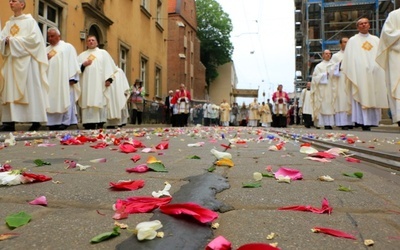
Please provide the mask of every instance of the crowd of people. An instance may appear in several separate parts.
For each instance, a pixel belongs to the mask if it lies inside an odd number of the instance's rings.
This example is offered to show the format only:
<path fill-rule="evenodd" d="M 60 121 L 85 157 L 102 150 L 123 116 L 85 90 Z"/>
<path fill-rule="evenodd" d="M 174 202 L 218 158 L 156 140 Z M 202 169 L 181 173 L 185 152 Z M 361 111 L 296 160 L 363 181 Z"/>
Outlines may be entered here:
<path fill-rule="evenodd" d="M 322 60 L 314 69 L 311 80 L 301 94 L 299 102 L 290 103 L 289 97 L 280 84 L 272 97 L 272 101 L 259 103 L 256 98 L 248 105 L 229 104 L 225 99 L 219 105 L 208 102 L 191 106 L 191 94 L 182 83 L 176 91 L 170 90 L 164 103 L 160 97 L 154 97 L 149 110 L 157 122 L 170 124 L 174 127 L 183 127 L 192 124 L 201 124 L 205 126 L 217 126 L 284 127 L 293 124 L 299 124 L 301 116 L 306 129 L 312 126 L 328 129 L 338 126 L 345 130 L 358 125 L 365 131 L 380 124 L 381 110 L 389 107 L 393 121 L 400 125 L 400 74 L 398 68 L 400 56 L 399 30 L 400 10 L 394 10 L 388 17 L 384 25 L 380 39 L 369 33 L 370 26 L 368 18 L 361 18 L 356 22 L 359 33 L 350 38 L 344 36 L 340 40 L 340 51 L 332 55 L 328 49 L 322 53 Z M 36 21 L 30 14 L 24 14 L 25 0 L 9 1 L 13 15 L 1 31 L 0 48 L 4 61 L 1 71 L 4 81 L 0 81 L 1 119 L 2 123 L 0 131 L 15 131 L 15 123 L 32 123 L 31 131 L 39 129 L 44 123 L 52 130 L 63 130 L 81 121 L 85 129 L 111 128 L 124 126 L 129 120 L 133 124 L 142 124 L 146 94 L 142 81 L 138 78 L 131 87 L 124 72 L 117 66 L 108 52 L 98 47 L 98 42 L 95 36 L 89 35 L 86 40 L 87 50 L 78 55 L 74 47 L 61 39 L 60 31 L 56 28 L 49 28 L 47 32 L 48 43 L 47 47 Z"/>

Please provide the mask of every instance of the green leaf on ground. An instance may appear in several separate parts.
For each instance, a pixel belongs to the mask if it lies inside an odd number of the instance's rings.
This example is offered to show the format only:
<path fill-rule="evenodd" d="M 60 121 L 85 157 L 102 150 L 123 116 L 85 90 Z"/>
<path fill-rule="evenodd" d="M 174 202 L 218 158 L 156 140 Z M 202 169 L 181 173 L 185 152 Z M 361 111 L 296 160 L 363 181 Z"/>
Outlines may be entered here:
<path fill-rule="evenodd" d="M 188 159 L 201 159 L 199 156 L 195 155 L 191 156 L 189 156 Z"/>
<path fill-rule="evenodd" d="M 35 161 L 34 159 L 34 164 L 35 162 L 36 166 L 40 167 L 38 166 L 51 165 L 51 163 L 49 162 L 44 161 L 40 159 L 36 159 Z"/>
<path fill-rule="evenodd" d="M 338 190 L 340 191 L 351 192 L 352 191 L 350 187 L 346 187 L 341 185 L 340 184 Z"/>
<path fill-rule="evenodd" d="M 213 166 L 212 166 L 206 170 L 209 172 L 213 172 L 216 168 L 214 164 Z"/>
<path fill-rule="evenodd" d="M 343 175 L 349 177 L 362 179 L 363 177 L 363 173 L 361 172 L 355 172 L 351 174 L 345 173 L 343 173 Z"/>
<path fill-rule="evenodd" d="M 148 163 L 147 166 L 149 168 L 153 170 L 153 171 L 160 172 L 168 172 L 168 171 L 165 167 L 163 163 L 159 162 L 156 162 L 152 163 Z"/>
<path fill-rule="evenodd" d="M 6 217 L 6 223 L 9 227 L 13 229 L 24 225 L 27 224 L 31 219 L 33 217 L 25 212 L 18 212 L 20 213 L 13 214 Z"/>
<path fill-rule="evenodd" d="M 274 178 L 274 174 L 268 173 L 262 173 L 262 176 L 265 177 Z"/>
<path fill-rule="evenodd" d="M 261 182 L 252 182 L 250 183 L 242 183 L 242 187 L 245 188 L 256 188 L 261 187 Z"/>
<path fill-rule="evenodd" d="M 98 243 L 115 237 L 120 235 L 119 228 L 117 225 L 116 227 L 114 227 L 112 232 L 108 232 L 100 234 L 92 238 L 90 242 L 93 243 Z"/>

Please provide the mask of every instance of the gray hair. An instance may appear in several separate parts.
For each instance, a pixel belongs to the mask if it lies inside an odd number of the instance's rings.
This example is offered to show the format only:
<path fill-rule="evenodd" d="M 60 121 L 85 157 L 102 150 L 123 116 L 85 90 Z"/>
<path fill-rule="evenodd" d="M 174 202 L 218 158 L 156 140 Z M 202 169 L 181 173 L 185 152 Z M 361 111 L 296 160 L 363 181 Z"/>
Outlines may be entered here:
<path fill-rule="evenodd" d="M 52 31 L 56 32 L 57 35 L 61 35 L 60 30 L 58 28 L 54 27 L 50 27 L 47 31 Z"/>

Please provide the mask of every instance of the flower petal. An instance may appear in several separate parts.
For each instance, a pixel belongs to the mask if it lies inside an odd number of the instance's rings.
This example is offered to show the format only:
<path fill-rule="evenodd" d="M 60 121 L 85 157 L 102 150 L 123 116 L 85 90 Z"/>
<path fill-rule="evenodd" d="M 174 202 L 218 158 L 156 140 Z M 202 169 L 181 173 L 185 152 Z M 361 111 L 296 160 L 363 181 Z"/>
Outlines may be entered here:
<path fill-rule="evenodd" d="M 145 164 L 141 164 L 139 165 L 138 165 L 132 168 L 128 168 L 127 167 L 126 172 L 130 173 L 134 172 L 139 173 L 143 173 L 149 171 L 150 168 Z"/>
<path fill-rule="evenodd" d="M 124 153 L 133 153 L 137 151 L 138 150 L 134 147 L 135 146 L 129 143 L 122 143 L 124 144 L 120 144 L 119 147 L 120 151 Z"/>
<path fill-rule="evenodd" d="M 312 230 L 312 232 L 317 233 L 322 233 L 330 235 L 337 237 L 346 238 L 356 240 L 356 238 L 352 235 L 345 232 L 330 228 L 316 227 L 315 226 Z"/>
<path fill-rule="evenodd" d="M 144 180 L 130 180 L 126 181 L 122 180 L 124 181 L 119 181 L 115 183 L 113 182 L 111 182 L 109 183 L 110 187 L 111 188 L 115 190 L 136 190 L 141 188 L 144 186 L 145 182 Z"/>
<path fill-rule="evenodd" d="M 131 160 L 136 163 L 138 161 L 142 158 L 141 157 L 140 155 L 135 155 L 131 157 Z"/>
<path fill-rule="evenodd" d="M 183 203 L 179 204 L 172 204 L 164 205 L 160 207 L 160 211 L 166 214 L 173 215 L 184 214 L 193 216 L 194 218 L 203 223 L 213 222 L 212 221 L 218 218 L 218 213 L 215 212 L 211 210 L 200 206 L 200 205 L 193 203 Z"/>
<path fill-rule="evenodd" d="M 29 204 L 34 205 L 42 205 L 46 206 L 48 205 L 47 200 L 45 196 L 41 196 L 29 202 Z"/>
<path fill-rule="evenodd" d="M 303 178 L 302 173 L 298 170 L 284 167 L 280 167 L 278 171 L 276 173 L 275 171 L 275 176 L 287 176 L 292 180 L 298 180 Z"/>
<path fill-rule="evenodd" d="M 96 159 L 90 160 L 90 162 L 95 163 L 103 163 L 107 161 L 107 159 L 105 158 L 100 158 Z"/>
<path fill-rule="evenodd" d="M 150 212 L 162 205 L 168 204 L 172 199 L 172 197 L 155 198 L 153 197 L 129 197 L 124 200 L 118 199 L 116 203 L 114 204 L 115 210 L 119 213 L 126 213 L 130 214 L 137 213 L 145 213 Z"/>
<path fill-rule="evenodd" d="M 231 242 L 230 242 L 222 236 L 219 236 L 214 239 L 206 246 L 206 250 L 230 250 L 232 249 Z"/>
<path fill-rule="evenodd" d="M 156 149 L 161 150 L 168 149 L 169 145 L 169 143 L 165 141 L 160 143 L 156 146 Z"/>
<path fill-rule="evenodd" d="M 246 244 L 241 246 L 236 250 L 279 250 L 280 248 L 275 247 L 271 245 L 263 243 L 248 243 L 250 244 Z"/>

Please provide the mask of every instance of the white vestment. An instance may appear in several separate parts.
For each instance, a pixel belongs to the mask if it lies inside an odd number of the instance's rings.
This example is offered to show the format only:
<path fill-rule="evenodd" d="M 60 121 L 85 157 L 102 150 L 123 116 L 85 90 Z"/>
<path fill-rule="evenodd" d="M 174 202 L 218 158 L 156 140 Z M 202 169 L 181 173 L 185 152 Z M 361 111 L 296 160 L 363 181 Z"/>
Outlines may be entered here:
<path fill-rule="evenodd" d="M 105 85 L 105 81 L 112 78 L 113 74 L 117 71 L 117 67 L 108 52 L 102 49 L 96 48 L 94 49 L 89 49 L 81 53 L 78 58 L 78 62 L 81 64 L 88 59 L 92 60 L 92 64 L 85 67 L 84 70 L 80 76 L 81 94 L 80 98 L 78 102 L 82 110 L 82 124 L 93 123 L 105 123 L 107 119 L 106 105 L 107 105 L 106 93 L 108 89 Z"/>
<path fill-rule="evenodd" d="M 342 63 L 342 72 L 345 74 L 347 83 L 350 85 L 352 102 L 352 121 L 365 126 L 378 126 L 381 119 L 381 108 L 388 108 L 387 89 L 385 81 L 385 71 L 377 64 L 375 60 L 379 42 L 379 38 L 370 34 L 363 34 L 359 33 L 349 39 L 347 43 Z"/>
<path fill-rule="evenodd" d="M 386 82 L 388 85 L 388 96 L 391 113 L 393 122 L 400 122 L 400 9 L 391 12 L 388 17 L 382 29 L 377 55 L 376 61 L 385 71 L 386 78 Z"/>
<path fill-rule="evenodd" d="M 330 61 L 328 66 L 329 80 L 332 87 L 333 104 L 335 115 L 335 122 L 336 126 L 352 126 L 351 117 L 351 106 L 350 91 L 349 87 L 346 83 L 346 78 L 344 74 L 342 74 L 341 67 L 342 59 L 343 61 L 344 51 L 342 50 L 333 55 Z"/>
<path fill-rule="evenodd" d="M 49 97 L 50 106 L 47 111 L 48 119 L 47 126 L 60 125 L 66 125 L 77 124 L 76 100 L 78 100 L 80 93 L 80 87 L 78 83 L 70 85 L 70 80 L 79 81 L 80 68 L 77 59 L 77 54 L 75 48 L 70 44 L 60 40 L 57 45 L 53 46 L 49 45 L 46 49 L 47 54 L 51 56 L 49 60 L 48 76 L 49 84 Z"/>
<path fill-rule="evenodd" d="M 230 115 L 230 111 L 231 109 L 229 103 L 225 102 L 224 102 L 220 104 L 220 108 L 221 112 L 220 117 L 220 122 L 224 124 L 221 125 L 225 126 L 229 126 Z"/>
<path fill-rule="evenodd" d="M 115 126 L 125 124 L 127 123 L 128 112 L 127 107 L 127 101 L 129 98 L 129 91 L 130 87 L 126 76 L 122 69 L 118 68 L 117 72 L 114 76 L 115 79 L 108 89 L 106 93 L 107 103 L 107 126 Z"/>
<path fill-rule="evenodd" d="M 311 115 L 313 114 L 313 110 L 311 100 L 311 90 L 307 90 L 306 88 L 302 90 L 299 102 L 299 107 L 302 108 L 302 112 L 303 114 L 307 114 Z"/>
<path fill-rule="evenodd" d="M 313 118 L 318 117 L 320 127 L 321 126 L 334 126 L 334 112 L 332 96 L 332 85 L 329 80 L 328 69 L 329 61 L 324 60 L 316 65 L 312 76 L 311 89 L 311 99 L 313 110 Z"/>
<path fill-rule="evenodd" d="M 46 71 L 48 66 L 48 63 L 43 36 L 37 24 L 30 14 L 24 14 L 17 17 L 11 17 L 7 23 L 1 33 L 0 42 L 0 49 L 4 59 L 4 63 L 1 72 L 5 82 L 0 81 L 0 88 L 2 107 L 2 122 L 47 122 L 46 110 L 49 106 L 48 95 L 48 84 Z M 10 37 L 6 46 L 6 37 Z"/>

